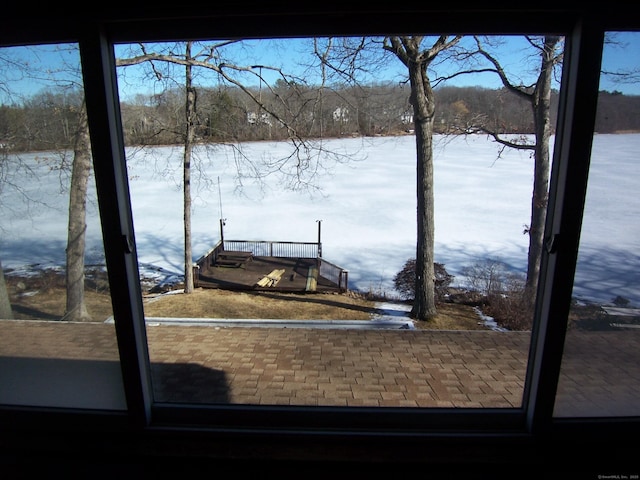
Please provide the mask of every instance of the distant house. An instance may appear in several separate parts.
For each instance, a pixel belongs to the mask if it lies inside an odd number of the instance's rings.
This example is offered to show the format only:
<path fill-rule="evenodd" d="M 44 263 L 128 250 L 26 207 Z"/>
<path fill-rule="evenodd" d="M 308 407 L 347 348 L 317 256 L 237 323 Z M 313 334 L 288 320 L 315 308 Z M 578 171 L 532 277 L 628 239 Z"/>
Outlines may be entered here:
<path fill-rule="evenodd" d="M 413 114 L 409 111 L 405 111 L 405 112 L 401 114 L 400 118 L 402 123 L 406 125 L 409 124 L 413 124 L 414 122 Z"/>
<path fill-rule="evenodd" d="M 349 120 L 349 111 L 347 108 L 339 107 L 333 111 L 332 115 L 334 122 L 343 123 L 347 123 Z"/>
<path fill-rule="evenodd" d="M 264 112 L 259 114 L 255 112 L 247 112 L 246 117 L 247 115 L 247 122 L 250 124 L 264 124 L 272 127 L 272 120 L 270 115 Z"/>

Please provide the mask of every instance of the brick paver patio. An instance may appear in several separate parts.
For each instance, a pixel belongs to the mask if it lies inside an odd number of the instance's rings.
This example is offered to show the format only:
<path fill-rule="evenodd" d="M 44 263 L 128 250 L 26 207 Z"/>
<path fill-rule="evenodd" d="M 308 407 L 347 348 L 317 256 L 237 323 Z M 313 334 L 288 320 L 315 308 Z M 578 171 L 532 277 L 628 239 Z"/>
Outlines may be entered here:
<path fill-rule="evenodd" d="M 309 328 L 182 326 L 157 324 L 147 326 L 154 396 L 156 401 L 227 404 L 408 407 L 517 407 L 521 405 L 530 339 L 530 332 L 316 329 Z M 639 415 L 640 411 L 640 338 L 638 332 L 615 331 L 611 332 L 569 332 L 558 390 L 556 416 Z M 119 361 L 113 324 L 24 321 L 2 321 L 0 325 L 0 356 L 4 358 L 39 358 Z"/>

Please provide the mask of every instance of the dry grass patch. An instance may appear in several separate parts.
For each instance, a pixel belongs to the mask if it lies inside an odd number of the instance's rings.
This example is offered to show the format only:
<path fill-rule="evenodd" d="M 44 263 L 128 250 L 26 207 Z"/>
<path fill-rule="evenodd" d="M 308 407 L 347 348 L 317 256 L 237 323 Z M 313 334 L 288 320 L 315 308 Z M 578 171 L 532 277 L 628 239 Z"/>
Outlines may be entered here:
<path fill-rule="evenodd" d="M 189 295 L 178 291 L 155 295 L 148 294 L 144 296 L 144 312 L 146 317 L 261 319 L 323 320 L 370 320 L 374 314 L 378 313 L 376 300 L 352 293 L 295 293 L 246 291 L 242 292 L 199 288 Z M 66 294 L 63 275 L 56 271 L 45 271 L 39 275 L 22 277 L 8 276 L 7 280 L 14 318 L 24 320 L 63 320 L 66 304 Z M 445 303 L 438 306 L 438 318 L 428 322 L 414 322 L 417 329 L 462 330 L 480 330 L 488 328 L 479 323 L 480 318 L 470 305 Z M 94 322 L 103 322 L 112 316 L 111 298 L 105 278 L 89 278 L 85 294 L 86 306 Z"/>
<path fill-rule="evenodd" d="M 59 287 L 55 287 L 37 291 L 31 291 L 21 292 L 11 295 L 12 313 L 15 320 L 46 320 L 55 321 L 64 320 L 64 316 L 66 308 L 66 289 Z M 88 313 L 92 316 L 92 321 L 99 322 L 103 322 L 113 315 L 110 295 L 105 293 L 89 290 L 85 292 L 85 302 Z"/>
<path fill-rule="evenodd" d="M 145 301 L 145 315 L 149 317 L 223 318 L 248 318 L 308 320 L 369 320 L 377 311 L 377 302 L 349 294 L 326 293 L 304 294 L 273 292 L 238 292 L 210 289 L 197 289 L 191 294 L 173 294 L 150 297 Z M 487 330 L 486 326 L 481 323 L 478 314 L 471 306 L 458 304 L 439 304 L 437 318 L 428 322 L 414 322 L 416 328 L 428 330 Z"/>
<path fill-rule="evenodd" d="M 369 320 L 375 311 L 374 302 L 348 295 L 319 293 L 313 294 L 301 294 L 274 292 L 239 292 L 211 289 L 196 289 L 190 294 L 175 293 L 146 298 L 144 307 L 146 317 L 223 318 L 241 319 L 248 318 L 309 320 L 316 319 Z"/>
<path fill-rule="evenodd" d="M 438 315 L 435 319 L 428 321 L 417 321 L 413 323 L 417 329 L 434 330 L 488 330 L 488 327 L 482 323 L 480 317 L 476 311 L 472 306 L 460 304 L 448 303 L 442 303 L 437 306 Z"/>

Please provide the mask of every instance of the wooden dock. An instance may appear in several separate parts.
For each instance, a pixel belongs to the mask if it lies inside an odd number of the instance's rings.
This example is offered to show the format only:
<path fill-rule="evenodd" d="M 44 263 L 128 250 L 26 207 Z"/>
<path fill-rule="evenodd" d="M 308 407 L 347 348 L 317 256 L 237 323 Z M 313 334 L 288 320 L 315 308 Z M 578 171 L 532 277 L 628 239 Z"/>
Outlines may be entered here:
<path fill-rule="evenodd" d="M 238 290 L 257 290 L 303 292 L 320 292 L 339 291 L 339 286 L 320 275 L 318 267 L 318 259 L 310 258 L 266 257 L 245 255 L 243 261 L 239 261 L 239 257 L 232 254 L 219 256 L 215 261 L 200 263 L 194 274 L 195 286 L 203 288 L 214 288 Z"/>

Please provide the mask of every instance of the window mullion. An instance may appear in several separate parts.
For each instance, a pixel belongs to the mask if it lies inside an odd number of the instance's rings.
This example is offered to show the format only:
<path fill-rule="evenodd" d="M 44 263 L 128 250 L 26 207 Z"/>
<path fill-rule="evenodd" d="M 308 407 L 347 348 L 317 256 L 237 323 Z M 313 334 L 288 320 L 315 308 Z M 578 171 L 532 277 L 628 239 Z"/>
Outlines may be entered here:
<path fill-rule="evenodd" d="M 129 190 L 126 172 L 126 164 L 118 97 L 113 49 L 101 28 L 97 26 L 87 26 L 80 44 L 80 49 L 85 88 L 85 94 L 93 157 L 107 268 L 109 276 L 113 310 L 122 371 L 129 412 L 136 424 L 147 425 L 150 420 L 151 391 L 149 359 L 144 321 Z"/>
<path fill-rule="evenodd" d="M 559 109 L 545 233 L 546 250 L 543 254 L 536 311 L 536 328 L 534 328 L 525 395 L 528 429 L 535 432 L 544 431 L 550 427 L 558 382 L 568 318 L 570 308 L 585 198 L 597 103 L 604 33 L 583 21 L 577 23 L 572 34 L 566 39 Z"/>

